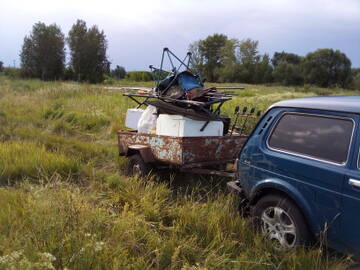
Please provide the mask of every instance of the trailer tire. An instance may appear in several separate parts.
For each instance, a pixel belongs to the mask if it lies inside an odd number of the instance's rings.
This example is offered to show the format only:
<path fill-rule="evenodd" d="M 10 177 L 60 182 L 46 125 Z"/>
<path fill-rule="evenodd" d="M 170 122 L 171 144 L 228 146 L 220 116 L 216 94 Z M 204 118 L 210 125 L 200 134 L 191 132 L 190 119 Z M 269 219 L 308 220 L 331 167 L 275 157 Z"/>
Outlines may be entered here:
<path fill-rule="evenodd" d="M 135 154 L 129 157 L 129 162 L 127 171 L 127 175 L 129 176 L 133 176 L 137 175 L 142 177 L 147 175 L 149 174 L 151 170 L 151 166 L 145 162 L 139 154 Z"/>

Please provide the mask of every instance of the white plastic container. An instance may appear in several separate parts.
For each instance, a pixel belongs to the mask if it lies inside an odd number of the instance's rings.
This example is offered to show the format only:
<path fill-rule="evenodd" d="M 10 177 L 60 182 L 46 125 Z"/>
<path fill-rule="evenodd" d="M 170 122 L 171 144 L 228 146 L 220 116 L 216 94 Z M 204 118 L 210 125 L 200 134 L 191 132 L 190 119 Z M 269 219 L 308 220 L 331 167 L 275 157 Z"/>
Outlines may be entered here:
<path fill-rule="evenodd" d="M 156 134 L 164 136 L 189 137 L 214 136 L 223 136 L 223 121 L 210 121 L 206 128 L 202 131 L 199 130 L 205 125 L 205 121 L 199 121 L 190 119 L 180 115 L 176 115 L 160 114 L 157 120 L 156 130 Z"/>
<path fill-rule="evenodd" d="M 132 109 L 128 109 L 126 114 L 125 125 L 127 128 L 131 128 L 132 129 L 137 130 L 138 126 L 138 123 L 141 116 L 144 111 L 145 110 L 141 109 L 134 108 Z"/>

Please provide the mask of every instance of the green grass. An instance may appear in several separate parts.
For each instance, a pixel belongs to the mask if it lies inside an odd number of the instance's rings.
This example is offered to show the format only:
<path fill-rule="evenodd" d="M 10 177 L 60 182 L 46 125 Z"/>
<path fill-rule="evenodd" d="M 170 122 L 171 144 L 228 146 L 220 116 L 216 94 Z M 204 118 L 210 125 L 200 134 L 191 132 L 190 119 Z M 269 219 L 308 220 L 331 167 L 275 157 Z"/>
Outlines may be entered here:
<path fill-rule="evenodd" d="M 122 96 L 122 92 L 108 91 L 101 85 L 80 84 L 69 82 L 44 82 L 36 80 L 15 80 L 0 76 L 0 269 L 146 269 L 344 269 L 352 259 L 329 255 L 320 248 L 287 252 L 276 251 L 252 230 L 248 220 L 242 218 L 233 206 L 233 198 L 225 191 L 226 179 L 179 174 L 147 179 L 128 178 L 119 174 L 119 168 L 126 165 L 126 160 L 118 157 L 116 131 L 122 127 L 127 108 L 135 106 L 132 101 Z M 237 91 L 234 99 L 224 106 L 224 113 L 231 116 L 235 105 L 255 107 L 263 111 L 272 103 L 287 98 L 325 94 L 356 95 L 360 93 L 341 89 L 324 89 L 308 87 L 288 87 L 244 85 L 246 89 Z M 120 81 L 119 86 L 140 86 L 151 87 L 151 83 Z"/>
<path fill-rule="evenodd" d="M 37 178 L 40 176 L 45 176 L 49 177 L 55 173 L 58 173 L 62 175 L 66 175 L 76 173 L 79 169 L 79 163 L 77 160 L 69 158 L 62 154 L 58 153 L 53 153 L 46 151 L 44 146 L 40 147 L 32 143 L 12 141 L 9 141 L 0 143 L 0 183 L 12 182 L 14 180 L 26 177 L 33 178 Z"/>

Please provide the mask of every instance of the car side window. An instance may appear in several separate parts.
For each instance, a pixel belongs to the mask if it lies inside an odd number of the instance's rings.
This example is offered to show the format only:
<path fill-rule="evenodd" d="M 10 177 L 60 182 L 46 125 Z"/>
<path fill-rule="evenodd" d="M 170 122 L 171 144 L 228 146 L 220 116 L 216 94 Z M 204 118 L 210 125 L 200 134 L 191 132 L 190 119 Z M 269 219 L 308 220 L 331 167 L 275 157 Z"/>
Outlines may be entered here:
<path fill-rule="evenodd" d="M 339 164 L 344 164 L 347 160 L 348 153 L 354 126 L 354 122 L 350 119 L 307 114 L 293 113 L 285 113 L 277 123 L 268 140 L 268 146 L 273 149 L 292 153 L 308 157 L 336 163 Z"/>

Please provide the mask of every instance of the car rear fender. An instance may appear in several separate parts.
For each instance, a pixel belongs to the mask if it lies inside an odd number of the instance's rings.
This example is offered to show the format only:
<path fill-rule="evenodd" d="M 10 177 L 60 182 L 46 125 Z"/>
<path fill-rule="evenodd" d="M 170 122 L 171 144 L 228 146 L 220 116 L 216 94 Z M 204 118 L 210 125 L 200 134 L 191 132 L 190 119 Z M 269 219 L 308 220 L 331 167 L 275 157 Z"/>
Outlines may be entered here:
<path fill-rule="evenodd" d="M 309 228 L 314 235 L 317 235 L 321 230 L 320 224 L 316 223 L 316 218 L 317 214 L 314 209 L 309 203 L 302 195 L 300 191 L 294 186 L 283 180 L 275 178 L 270 178 L 272 179 L 267 179 L 257 182 L 255 186 L 251 190 L 249 196 L 250 205 L 254 205 L 259 199 L 265 195 L 277 193 L 286 197 L 290 199 L 297 205 L 304 216 L 306 222 L 309 226 Z"/>

